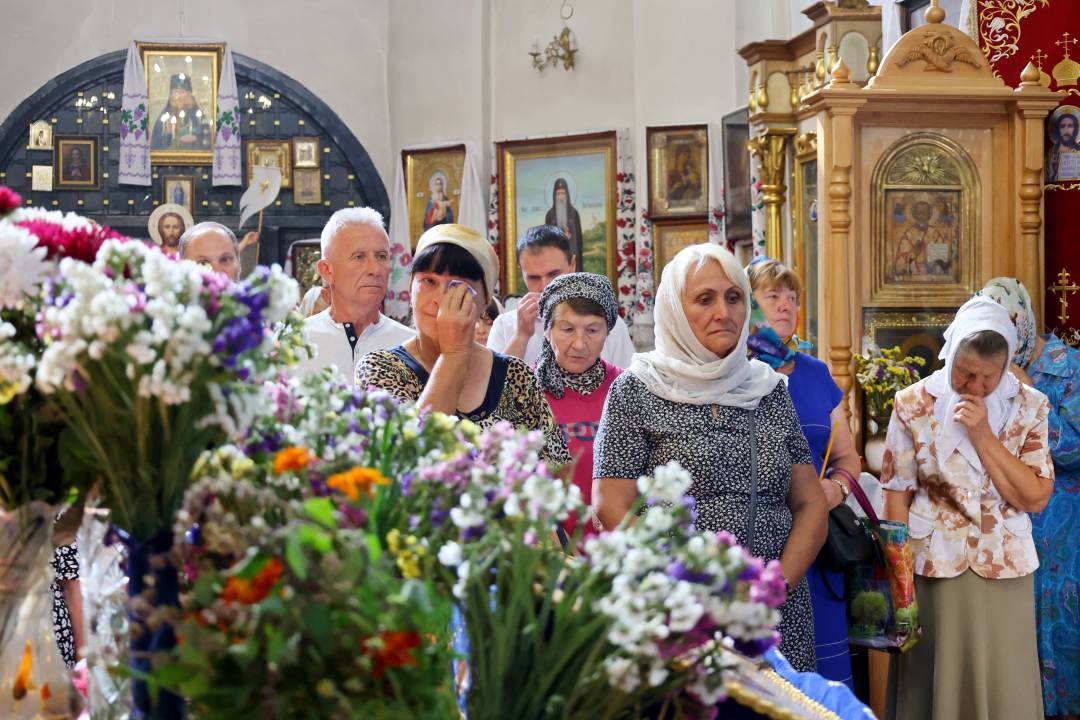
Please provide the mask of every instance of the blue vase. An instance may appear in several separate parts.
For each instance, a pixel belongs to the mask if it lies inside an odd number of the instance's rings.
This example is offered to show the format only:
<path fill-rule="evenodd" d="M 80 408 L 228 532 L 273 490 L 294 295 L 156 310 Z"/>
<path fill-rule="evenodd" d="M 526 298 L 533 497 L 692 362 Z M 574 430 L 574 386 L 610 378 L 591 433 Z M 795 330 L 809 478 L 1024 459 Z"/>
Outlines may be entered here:
<path fill-rule="evenodd" d="M 132 680 L 133 718 L 149 720 L 179 720 L 184 717 L 184 702 L 182 698 L 164 690 L 158 692 L 156 699 L 151 695 L 147 682 L 138 676 L 149 671 L 152 665 L 151 658 L 156 654 L 173 650 L 177 644 L 173 627 L 167 621 L 156 624 L 153 630 L 147 625 L 144 613 L 136 612 L 135 606 L 129 602 L 128 613 L 132 631 L 129 647 L 129 662 L 135 674 Z M 153 612 L 163 608 L 179 608 L 179 586 L 178 573 L 169 556 L 173 541 L 172 532 L 166 529 L 145 542 L 121 535 L 128 547 L 127 588 L 129 601 L 141 596 L 149 605 Z"/>

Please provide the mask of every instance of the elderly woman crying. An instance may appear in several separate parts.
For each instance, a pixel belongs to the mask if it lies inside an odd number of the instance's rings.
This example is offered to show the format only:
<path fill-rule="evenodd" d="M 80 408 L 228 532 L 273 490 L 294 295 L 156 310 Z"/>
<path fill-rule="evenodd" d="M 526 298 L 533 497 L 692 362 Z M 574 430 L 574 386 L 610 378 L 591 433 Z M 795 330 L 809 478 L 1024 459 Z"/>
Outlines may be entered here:
<path fill-rule="evenodd" d="M 919 720 L 1042 718 L 1043 712 L 1036 634 L 1033 576 L 1039 564 L 1028 513 L 1041 511 L 1052 493 L 1054 472 L 1048 440 L 1049 401 L 1040 391 L 1019 382 L 1008 366 L 1017 349 L 1017 334 L 1007 309 L 986 297 L 974 297 L 963 305 L 945 334 L 944 368 L 897 393 L 887 436 L 882 475 L 887 518 L 908 523 L 915 564 L 915 585 L 924 636 L 910 651 L 895 657 L 891 668 L 888 718 Z"/>

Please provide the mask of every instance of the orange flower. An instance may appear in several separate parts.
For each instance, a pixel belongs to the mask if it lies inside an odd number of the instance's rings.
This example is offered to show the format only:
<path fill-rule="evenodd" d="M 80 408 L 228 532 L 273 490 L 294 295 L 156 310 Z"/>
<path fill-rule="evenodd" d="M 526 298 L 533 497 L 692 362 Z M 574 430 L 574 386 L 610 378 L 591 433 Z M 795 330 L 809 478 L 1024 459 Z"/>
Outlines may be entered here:
<path fill-rule="evenodd" d="M 267 597 L 273 588 L 280 580 L 284 567 L 280 560 L 272 557 L 253 579 L 246 580 L 234 576 L 227 578 L 222 594 L 222 599 L 228 602 L 239 602 L 250 605 L 260 602 Z"/>
<path fill-rule="evenodd" d="M 381 677 L 387 668 L 417 667 L 417 660 L 412 654 L 412 650 L 419 647 L 421 643 L 420 635 L 414 631 L 388 631 L 380 633 L 379 638 L 380 643 L 373 644 L 365 640 L 365 652 L 374 658 L 373 676 L 377 678 Z"/>
<path fill-rule="evenodd" d="M 370 468 L 355 467 L 345 472 L 332 475 L 327 479 L 327 486 L 331 489 L 338 490 L 347 496 L 350 500 L 356 502 L 359 498 L 362 490 L 370 497 L 374 494 L 374 485 L 386 485 L 389 481 L 378 469 Z"/>
<path fill-rule="evenodd" d="M 275 455 L 274 464 L 274 472 L 279 475 L 289 471 L 297 470 L 301 470 L 311 463 L 313 458 L 306 448 L 298 447 L 289 447 L 280 451 Z"/>
<path fill-rule="evenodd" d="M 23 654 L 12 690 L 12 698 L 17 701 L 23 698 L 31 688 L 30 679 L 30 675 L 32 667 L 32 642 L 27 640 Z"/>

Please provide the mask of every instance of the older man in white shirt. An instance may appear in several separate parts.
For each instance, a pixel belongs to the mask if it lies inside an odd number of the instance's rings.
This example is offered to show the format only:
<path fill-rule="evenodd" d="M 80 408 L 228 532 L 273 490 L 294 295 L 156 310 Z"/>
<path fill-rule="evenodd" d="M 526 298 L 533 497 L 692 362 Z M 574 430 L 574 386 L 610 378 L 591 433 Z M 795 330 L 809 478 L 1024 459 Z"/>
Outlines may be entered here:
<path fill-rule="evenodd" d="M 558 276 L 575 272 L 577 259 L 571 252 L 568 237 L 558 228 L 551 225 L 540 225 L 528 229 L 517 243 L 517 256 L 528 292 L 513 311 L 502 314 L 494 321 L 486 344 L 492 350 L 524 360 L 528 365 L 533 366 L 540 355 L 543 332 L 539 315 L 539 297 L 548 284 Z M 601 353 L 601 358 L 618 368 L 627 368 L 635 351 L 627 327 L 621 318 L 617 318 Z"/>
<path fill-rule="evenodd" d="M 304 320 L 304 333 L 317 351 L 316 357 L 300 364 L 296 369 L 296 374 L 306 373 L 333 366 L 342 380 L 352 383 L 355 365 L 364 354 L 377 350 L 391 348 L 414 337 L 413 331 L 380 312 L 387 291 L 392 261 L 389 239 L 385 229 L 382 215 L 375 208 L 343 208 L 332 215 L 321 233 L 321 256 L 317 268 L 330 292 L 330 307 Z"/>

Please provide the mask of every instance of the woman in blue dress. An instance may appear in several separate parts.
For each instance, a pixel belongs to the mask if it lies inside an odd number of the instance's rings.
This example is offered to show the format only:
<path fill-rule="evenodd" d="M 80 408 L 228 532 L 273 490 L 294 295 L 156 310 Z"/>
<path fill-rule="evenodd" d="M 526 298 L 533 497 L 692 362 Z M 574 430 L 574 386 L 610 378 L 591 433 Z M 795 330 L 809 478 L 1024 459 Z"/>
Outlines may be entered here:
<path fill-rule="evenodd" d="M 1080 388 L 1080 352 L 1068 346 L 1053 334 L 1039 337 L 1029 293 L 1020 282 L 1011 278 L 994 278 L 978 294 L 991 298 L 1007 309 L 1017 329 L 1018 349 L 1013 359 L 1012 372 L 1022 381 L 1044 393 L 1050 399 L 1049 440 L 1056 476 L 1052 496 L 1043 512 L 1031 515 L 1032 532 L 1039 558 L 1039 567 L 1034 576 L 1038 648 L 1043 690 L 1044 712 L 1047 717 L 1076 718 L 1080 713 L 1080 394 L 1073 391 Z"/>
<path fill-rule="evenodd" d="M 832 429 L 837 428 L 828 463 L 829 471 L 821 483 L 830 510 L 845 500 L 850 489 L 849 482 L 857 477 L 861 469 L 861 463 L 841 402 L 843 394 L 833 380 L 826 364 L 807 354 L 797 351 L 799 341 L 795 334 L 801 293 L 801 282 L 795 273 L 778 261 L 766 259 L 753 263 L 748 270 L 755 305 L 751 317 L 751 336 L 748 342 L 750 353 L 788 377 L 788 388 L 811 453 L 816 471 L 820 474 Z M 843 574 L 826 568 L 819 559 L 810 568 L 807 574 L 811 596 L 816 644 L 817 672 L 827 679 L 844 683 L 854 691 L 848 641 Z"/>

